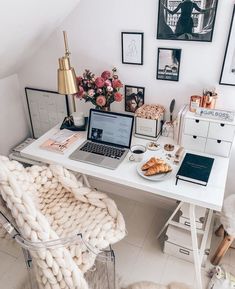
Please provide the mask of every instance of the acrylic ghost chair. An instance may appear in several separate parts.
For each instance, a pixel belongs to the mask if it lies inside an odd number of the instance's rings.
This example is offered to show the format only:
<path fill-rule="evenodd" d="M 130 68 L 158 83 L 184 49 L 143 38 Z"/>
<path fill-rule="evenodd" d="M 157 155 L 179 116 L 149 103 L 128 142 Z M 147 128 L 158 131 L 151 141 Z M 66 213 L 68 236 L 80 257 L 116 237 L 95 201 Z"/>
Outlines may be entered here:
<path fill-rule="evenodd" d="M 0 194 L 12 217 L 10 221 L 3 212 L 1 216 L 2 224 L 23 248 L 28 262 L 32 259 L 38 287 L 45 289 L 85 289 L 88 285 L 83 275 L 94 265 L 97 254 L 103 261 L 114 260 L 112 250 L 104 251 L 112 244 L 122 239 L 125 235 L 125 225 L 124 220 L 113 201 L 104 194 L 91 189 L 76 179 L 74 175 L 64 168 L 54 165 L 48 166 L 33 166 L 25 169 L 22 165 L 5 157 L 0 157 Z"/>
<path fill-rule="evenodd" d="M 219 236 L 223 236 L 223 239 L 219 245 L 214 255 L 211 260 L 212 265 L 218 265 L 225 254 L 235 239 L 235 194 L 231 195 L 225 199 L 220 219 L 221 223 L 220 227 L 216 230 L 216 235 Z"/>

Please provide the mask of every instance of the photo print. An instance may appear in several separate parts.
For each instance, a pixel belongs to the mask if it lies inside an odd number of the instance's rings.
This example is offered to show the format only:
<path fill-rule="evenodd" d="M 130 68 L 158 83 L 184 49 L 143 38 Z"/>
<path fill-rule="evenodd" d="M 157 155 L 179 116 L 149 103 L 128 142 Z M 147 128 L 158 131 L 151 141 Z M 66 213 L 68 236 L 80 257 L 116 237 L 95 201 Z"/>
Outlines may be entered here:
<path fill-rule="evenodd" d="M 178 81 L 179 79 L 180 60 L 181 58 L 181 49 L 165 48 L 158 48 L 157 73 L 156 78 L 161 80 Z"/>
<path fill-rule="evenodd" d="M 135 113 L 136 110 L 144 104 L 144 96 L 145 88 L 136 86 L 125 85 L 125 111 Z"/>
<path fill-rule="evenodd" d="M 176 40 L 197 41 L 211 42 L 212 40 L 214 26 L 216 14 L 218 0 L 177 0 L 179 1 L 171 0 L 159 0 L 158 13 L 157 39 Z"/>

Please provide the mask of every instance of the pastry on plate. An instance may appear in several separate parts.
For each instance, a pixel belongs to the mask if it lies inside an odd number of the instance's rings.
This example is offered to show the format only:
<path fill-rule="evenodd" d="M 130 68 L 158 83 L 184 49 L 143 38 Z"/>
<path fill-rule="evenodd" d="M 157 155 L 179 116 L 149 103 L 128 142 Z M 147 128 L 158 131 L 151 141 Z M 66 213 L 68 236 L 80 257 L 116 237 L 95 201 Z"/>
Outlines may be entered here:
<path fill-rule="evenodd" d="M 159 158 L 153 157 L 151 157 L 147 162 L 142 165 L 141 170 L 143 171 L 147 170 L 154 165 L 159 164 L 163 164 L 164 162 L 165 161 Z"/>
<path fill-rule="evenodd" d="M 161 163 L 163 164 L 156 164 L 150 167 L 144 174 L 146 176 L 151 176 L 163 173 L 167 173 L 171 171 L 172 171 L 172 170 L 171 166 L 166 163 Z"/>

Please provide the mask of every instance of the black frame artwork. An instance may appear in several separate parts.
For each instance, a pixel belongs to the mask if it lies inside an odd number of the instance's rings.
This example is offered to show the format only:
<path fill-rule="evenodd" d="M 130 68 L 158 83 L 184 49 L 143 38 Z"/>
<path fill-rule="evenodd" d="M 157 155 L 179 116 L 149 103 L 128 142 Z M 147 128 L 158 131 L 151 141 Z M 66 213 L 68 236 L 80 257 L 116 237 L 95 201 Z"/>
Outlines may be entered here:
<path fill-rule="evenodd" d="M 158 48 L 157 63 L 157 71 L 156 78 L 160 80 L 178 81 L 179 79 L 180 64 L 181 56 L 181 49 L 169 48 Z"/>
<path fill-rule="evenodd" d="M 173 40 L 194 41 L 211 42 L 212 40 L 216 15 L 218 0 L 200 0 L 196 1 L 192 0 L 181 0 L 177 1 L 173 0 L 159 0 L 158 9 L 157 39 Z"/>
<path fill-rule="evenodd" d="M 140 32 L 122 32 L 121 35 L 122 55 L 122 63 L 124 64 L 143 65 L 143 52 L 144 46 L 143 48 L 144 37 L 144 33 Z"/>
<path fill-rule="evenodd" d="M 145 88 L 143 87 L 137 86 L 125 85 L 125 111 L 135 113 L 136 110 L 144 104 L 144 102 Z"/>
<path fill-rule="evenodd" d="M 235 4 L 233 10 L 231 23 L 226 47 L 225 52 L 219 83 L 223 85 L 228 85 L 235 86 Z"/>

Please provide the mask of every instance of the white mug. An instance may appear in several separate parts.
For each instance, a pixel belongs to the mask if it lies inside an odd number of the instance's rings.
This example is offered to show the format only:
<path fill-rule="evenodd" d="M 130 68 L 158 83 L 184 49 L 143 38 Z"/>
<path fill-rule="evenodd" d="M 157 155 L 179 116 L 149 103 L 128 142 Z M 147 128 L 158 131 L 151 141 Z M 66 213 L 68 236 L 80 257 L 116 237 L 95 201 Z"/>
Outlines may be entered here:
<path fill-rule="evenodd" d="M 142 145 L 133 145 L 130 150 L 132 154 L 130 155 L 129 159 L 130 161 L 134 161 L 139 162 L 143 160 L 144 154 L 146 151 L 146 147 Z"/>
<path fill-rule="evenodd" d="M 74 113 L 73 115 L 74 125 L 77 126 L 83 126 L 85 124 L 85 120 L 84 115 L 83 113 Z"/>

